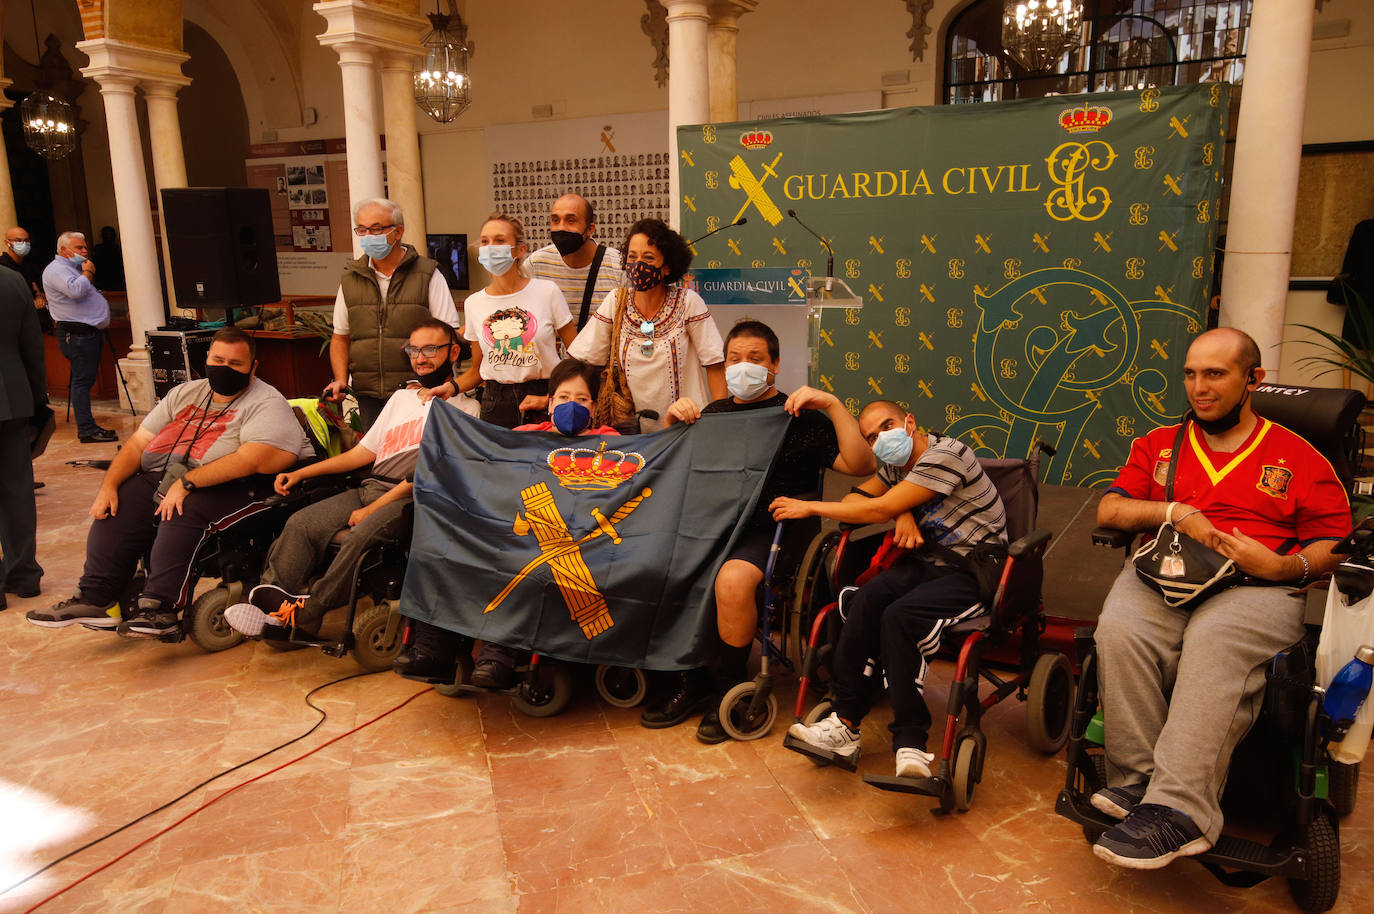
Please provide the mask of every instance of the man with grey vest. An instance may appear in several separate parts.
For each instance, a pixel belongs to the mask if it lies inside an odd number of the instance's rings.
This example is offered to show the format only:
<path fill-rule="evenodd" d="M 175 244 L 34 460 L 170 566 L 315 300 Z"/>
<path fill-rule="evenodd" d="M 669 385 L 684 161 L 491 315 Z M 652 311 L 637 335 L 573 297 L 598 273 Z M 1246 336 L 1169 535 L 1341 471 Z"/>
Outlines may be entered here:
<path fill-rule="evenodd" d="M 403 349 L 417 323 L 432 316 L 458 329 L 459 318 L 451 293 L 436 263 L 400 241 L 405 223 L 401 208 L 387 199 L 375 198 L 362 201 L 354 209 L 355 234 L 359 236 L 363 255 L 345 266 L 335 305 L 329 355 L 334 379 L 325 389 L 332 400 L 341 400 L 350 380 L 365 426 L 371 428 L 388 398 L 399 385 L 415 375 Z"/>

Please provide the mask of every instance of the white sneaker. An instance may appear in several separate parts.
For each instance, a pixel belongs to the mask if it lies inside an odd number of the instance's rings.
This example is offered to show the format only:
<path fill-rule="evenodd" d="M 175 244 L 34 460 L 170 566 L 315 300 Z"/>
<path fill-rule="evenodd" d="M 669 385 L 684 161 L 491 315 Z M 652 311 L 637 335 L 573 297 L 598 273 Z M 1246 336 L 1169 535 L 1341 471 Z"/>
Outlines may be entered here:
<path fill-rule="evenodd" d="M 929 778 L 931 774 L 930 764 L 936 758 L 933 754 L 914 748 L 903 748 L 896 751 L 896 764 L 895 775 L 900 778 Z"/>
<path fill-rule="evenodd" d="M 283 623 L 279 620 L 264 612 L 252 603 L 244 602 L 229 606 L 224 611 L 224 618 L 226 622 L 234 631 L 249 637 L 259 637 L 267 624 L 279 626 Z"/>
<path fill-rule="evenodd" d="M 810 727 L 800 722 L 791 725 L 788 731 L 789 735 L 820 749 L 826 750 L 837 756 L 857 758 L 860 750 L 861 734 L 852 730 L 833 712 L 828 716 Z"/>

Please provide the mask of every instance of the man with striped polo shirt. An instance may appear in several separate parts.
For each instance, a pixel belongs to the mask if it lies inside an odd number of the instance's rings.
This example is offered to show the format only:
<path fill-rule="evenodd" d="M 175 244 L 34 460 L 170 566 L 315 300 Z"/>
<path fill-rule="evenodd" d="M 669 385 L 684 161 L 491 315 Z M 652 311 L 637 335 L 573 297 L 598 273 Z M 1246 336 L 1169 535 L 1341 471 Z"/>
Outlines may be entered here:
<path fill-rule="evenodd" d="M 934 755 L 925 750 L 932 719 L 922 694 L 929 659 L 938 649 L 942 632 L 949 626 L 988 612 L 980 601 L 978 581 L 958 559 L 980 543 L 1006 543 L 1006 513 L 997 492 L 969 447 L 954 438 L 918 432 L 914 417 L 889 400 L 871 402 L 859 415 L 859 428 L 881 465 L 877 474 L 839 502 L 811 502 L 779 497 L 770 505 L 775 521 L 816 515 L 859 526 L 897 521 L 893 543 L 909 551 L 891 568 L 840 598 L 845 622 L 832 664 L 832 714 L 814 725 L 793 724 L 788 734 L 813 746 L 856 761 L 860 746 L 860 723 L 873 704 L 873 690 L 864 670 L 880 658 L 894 715 L 890 727 L 898 777 L 928 778 Z"/>
<path fill-rule="evenodd" d="M 555 283 L 563 294 L 580 331 L 597 305 L 607 293 L 621 285 L 623 277 L 621 253 L 615 248 L 600 244 L 595 240 L 595 213 L 589 201 L 577 194 L 564 194 L 553 203 L 550 219 L 550 234 L 552 243 L 532 253 L 527 260 L 528 271 L 531 277 L 549 280 Z"/>

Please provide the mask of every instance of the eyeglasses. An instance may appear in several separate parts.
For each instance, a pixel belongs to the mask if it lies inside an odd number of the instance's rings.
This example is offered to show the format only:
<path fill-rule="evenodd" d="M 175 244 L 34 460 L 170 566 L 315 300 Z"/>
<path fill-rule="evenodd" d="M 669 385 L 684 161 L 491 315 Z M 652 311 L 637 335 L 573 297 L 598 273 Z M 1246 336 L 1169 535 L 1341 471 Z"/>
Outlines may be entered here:
<path fill-rule="evenodd" d="M 648 338 L 640 342 L 640 346 L 641 354 L 646 357 L 652 355 L 654 348 L 653 336 L 655 329 L 655 323 L 651 321 L 643 320 L 640 326 L 640 332 Z"/>
<path fill-rule="evenodd" d="M 386 225 L 358 226 L 353 229 L 356 236 L 377 235 L 381 235 L 397 227 L 393 224 Z"/>
<path fill-rule="evenodd" d="M 417 347 L 409 345 L 402 347 L 402 352 L 409 357 L 414 357 L 417 355 L 422 355 L 427 358 L 431 358 L 438 354 L 442 351 L 450 348 L 453 343 L 438 345 L 428 345 L 421 347 Z"/>

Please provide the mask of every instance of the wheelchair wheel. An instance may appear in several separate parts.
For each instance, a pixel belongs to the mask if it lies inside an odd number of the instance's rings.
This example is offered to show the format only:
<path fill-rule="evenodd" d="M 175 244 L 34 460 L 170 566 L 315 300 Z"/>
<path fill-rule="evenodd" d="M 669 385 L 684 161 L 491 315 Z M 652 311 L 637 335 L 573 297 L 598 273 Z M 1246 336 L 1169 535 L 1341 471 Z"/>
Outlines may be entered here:
<path fill-rule="evenodd" d="M 961 811 L 966 811 L 970 808 L 977 783 L 981 775 L 981 747 L 976 737 L 971 734 L 962 735 L 956 744 L 951 786 L 953 794 L 954 806 Z"/>
<path fill-rule="evenodd" d="M 1329 800 L 1337 816 L 1343 818 L 1353 812 L 1356 804 L 1360 767 L 1359 763 L 1348 765 L 1332 761 L 1327 764 L 1328 780 L 1328 792 Z"/>
<path fill-rule="evenodd" d="M 446 697 L 463 697 L 473 693 L 461 687 L 471 684 L 470 683 L 475 664 L 470 652 L 470 643 L 468 652 L 460 653 L 457 664 L 457 680 L 451 684 L 437 684 L 433 686 L 436 693 Z"/>
<path fill-rule="evenodd" d="M 377 672 L 390 669 L 395 658 L 401 649 L 404 625 L 387 600 L 368 608 L 356 616 L 354 623 L 354 643 L 351 652 L 358 665 L 369 672 Z"/>
<path fill-rule="evenodd" d="M 568 707 L 573 697 L 573 684 L 571 676 L 566 668 L 557 664 L 545 662 L 538 665 L 533 682 L 528 681 L 521 683 L 512 698 L 515 708 L 526 716 L 540 718 L 557 716 Z"/>
<path fill-rule="evenodd" d="M 776 697 L 770 693 L 759 712 L 751 715 L 748 710 L 759 685 L 753 681 L 748 681 L 732 687 L 722 699 L 719 716 L 722 727 L 732 739 L 743 741 L 758 739 L 766 735 L 770 730 L 777 714 Z"/>
<path fill-rule="evenodd" d="M 1067 741 L 1071 722 L 1074 689 L 1072 668 L 1067 657 L 1059 652 L 1041 654 L 1034 665 L 1027 689 L 1028 732 L 1030 745 L 1035 749 L 1047 754 L 1054 754 L 1060 751 Z"/>
<path fill-rule="evenodd" d="M 228 607 L 229 594 L 225 587 L 219 586 L 199 596 L 184 614 L 183 625 L 193 642 L 207 652 L 219 652 L 241 644 L 245 637 L 230 627 L 224 617 L 224 610 Z"/>
<path fill-rule="evenodd" d="M 1340 882 L 1340 848 L 1339 839 L 1333 820 L 1323 813 L 1319 813 L 1307 826 L 1303 835 L 1307 853 L 1307 879 L 1289 879 L 1290 892 L 1298 905 L 1303 911 L 1324 912 L 1333 907 L 1339 892 Z"/>
<path fill-rule="evenodd" d="M 600 665 L 595 670 L 595 686 L 599 695 L 606 703 L 619 708 L 632 708 L 641 704 L 647 693 L 647 679 L 643 671 L 635 668 L 618 666 Z"/>

